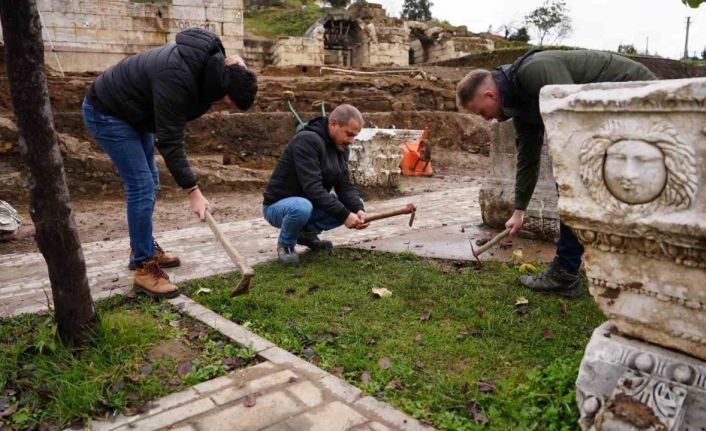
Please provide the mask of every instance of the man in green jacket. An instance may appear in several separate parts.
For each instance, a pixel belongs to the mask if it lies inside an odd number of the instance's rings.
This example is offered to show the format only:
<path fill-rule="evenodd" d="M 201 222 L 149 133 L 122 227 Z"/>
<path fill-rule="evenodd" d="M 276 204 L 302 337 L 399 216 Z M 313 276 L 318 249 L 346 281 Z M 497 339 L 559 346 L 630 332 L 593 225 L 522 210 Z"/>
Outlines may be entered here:
<path fill-rule="evenodd" d="M 472 71 L 460 81 L 457 87 L 457 102 L 459 107 L 490 120 L 503 121 L 512 118 L 516 131 L 517 160 L 514 211 L 506 225 L 513 235 L 521 230 L 525 213 L 538 179 L 542 144 L 544 139 L 544 126 L 539 109 L 539 94 L 542 87 L 546 85 L 656 80 L 656 76 L 641 64 L 619 55 L 605 52 L 589 50 L 561 51 L 547 51 L 531 50 L 512 64 L 501 66 L 492 71 L 477 69 Z M 583 247 L 569 228 L 561 222 L 559 240 L 555 259 L 547 271 L 537 276 L 524 276 L 519 279 L 521 283 L 532 290 L 572 297 L 581 294 L 580 268 Z"/>

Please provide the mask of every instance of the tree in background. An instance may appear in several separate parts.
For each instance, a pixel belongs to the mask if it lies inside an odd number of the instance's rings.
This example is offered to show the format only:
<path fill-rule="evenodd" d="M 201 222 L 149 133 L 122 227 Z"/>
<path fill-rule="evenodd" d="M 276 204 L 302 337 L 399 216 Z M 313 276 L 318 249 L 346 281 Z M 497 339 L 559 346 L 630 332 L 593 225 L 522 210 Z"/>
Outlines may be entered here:
<path fill-rule="evenodd" d="M 343 9 L 347 7 L 349 5 L 350 1 L 351 0 L 327 0 L 327 2 L 331 7 L 339 9 Z"/>
<path fill-rule="evenodd" d="M 620 44 L 618 48 L 618 52 L 623 54 L 630 55 L 636 55 L 637 53 L 637 49 L 631 44 Z"/>
<path fill-rule="evenodd" d="M 431 8 L 434 4 L 429 0 L 405 0 L 402 8 L 401 17 L 408 20 L 415 21 L 428 21 L 432 19 Z"/>
<path fill-rule="evenodd" d="M 36 229 L 35 237 L 38 247 L 46 262 L 51 286 L 58 332 L 63 342 L 75 347 L 87 344 L 95 330 L 97 318 L 88 283 L 84 258 L 74 219 L 51 109 L 44 67 L 44 46 L 42 38 L 40 18 L 35 0 L 18 2 L 0 1 L 0 19 L 2 26 L 7 73 L 13 107 L 20 131 L 19 147 L 28 170 L 28 180 L 30 192 L 30 213 Z"/>
<path fill-rule="evenodd" d="M 527 28 L 525 27 L 521 27 L 508 37 L 507 36 L 507 40 L 528 43 L 530 39 Z"/>
<path fill-rule="evenodd" d="M 565 0 L 545 0 L 543 4 L 528 14 L 525 19 L 528 26 L 533 27 L 537 33 L 537 37 L 540 47 L 546 42 L 555 43 L 562 39 L 572 31 L 571 22 Z"/>
<path fill-rule="evenodd" d="M 706 2 L 706 0 L 682 0 L 682 3 L 689 6 L 693 8 L 698 8 L 702 3 Z"/>

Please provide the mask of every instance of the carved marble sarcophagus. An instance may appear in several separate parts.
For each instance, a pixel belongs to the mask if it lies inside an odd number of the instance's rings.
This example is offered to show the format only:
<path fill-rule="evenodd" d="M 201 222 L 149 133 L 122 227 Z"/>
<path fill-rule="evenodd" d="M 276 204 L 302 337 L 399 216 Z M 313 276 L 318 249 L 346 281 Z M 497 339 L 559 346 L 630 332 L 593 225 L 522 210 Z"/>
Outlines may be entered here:
<path fill-rule="evenodd" d="M 562 220 L 572 228 L 586 248 L 584 263 L 591 293 L 610 322 L 597 330 L 588 346 L 577 384 L 584 429 L 699 429 L 706 426 L 706 296 L 706 191 L 702 185 L 706 174 L 706 79 L 597 84 L 546 87 L 541 94 L 541 106 L 556 179 L 560 189 L 559 210 Z M 623 415 L 627 411 L 636 412 L 645 406 L 655 417 L 639 426 Z M 626 346 L 624 335 L 641 339 Z M 669 348 L 685 353 L 671 355 Z M 615 428 L 624 423 L 635 428 Z"/>

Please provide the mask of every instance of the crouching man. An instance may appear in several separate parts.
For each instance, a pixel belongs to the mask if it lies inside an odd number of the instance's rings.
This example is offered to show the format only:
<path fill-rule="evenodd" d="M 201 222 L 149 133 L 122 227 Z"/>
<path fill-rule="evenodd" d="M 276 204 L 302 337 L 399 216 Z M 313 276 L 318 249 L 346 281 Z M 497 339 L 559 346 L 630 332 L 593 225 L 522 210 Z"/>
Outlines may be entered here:
<path fill-rule="evenodd" d="M 328 117 L 314 118 L 288 143 L 275 168 L 264 194 L 263 211 L 265 219 L 274 227 L 280 228 L 277 248 L 279 261 L 285 264 L 298 264 L 300 258 L 295 251 L 296 243 L 314 250 L 330 251 L 333 247 L 332 242 L 319 239 L 318 233 L 344 225 L 350 229 L 363 229 L 368 226 L 362 200 L 351 181 L 348 168 L 349 148 L 365 123 L 361 113 L 351 105 L 343 104 L 334 109 Z"/>

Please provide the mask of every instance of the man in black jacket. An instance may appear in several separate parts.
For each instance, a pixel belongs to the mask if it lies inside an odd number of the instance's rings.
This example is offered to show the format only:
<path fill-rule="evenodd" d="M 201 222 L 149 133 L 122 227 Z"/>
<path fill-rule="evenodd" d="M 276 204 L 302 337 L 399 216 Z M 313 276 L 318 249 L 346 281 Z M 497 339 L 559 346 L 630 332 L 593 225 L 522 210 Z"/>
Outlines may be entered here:
<path fill-rule="evenodd" d="M 293 247 L 298 244 L 317 250 L 332 250 L 332 242 L 318 239 L 319 232 L 344 225 L 349 228 L 363 229 L 369 226 L 365 223 L 366 213 L 358 192 L 351 182 L 348 167 L 349 148 L 365 123 L 361 113 L 352 105 L 342 104 L 332 111 L 329 117 L 313 118 L 287 145 L 274 170 L 264 195 L 263 210 L 265 219 L 273 226 L 281 229 L 277 247 L 279 260 L 286 264 L 298 264 L 299 258 Z"/>
<path fill-rule="evenodd" d="M 103 72 L 90 87 L 83 103 L 84 120 L 91 133 L 116 166 L 125 185 L 131 252 L 129 267 L 136 270 L 133 288 L 137 291 L 156 297 L 173 297 L 180 293 L 160 268 L 177 266 L 181 263 L 178 258 L 169 256 L 156 244 L 152 234 L 152 218 L 159 175 L 155 162 L 154 146 L 160 151 L 170 172 L 177 183 L 188 195 L 192 209 L 203 221 L 208 203 L 198 188 L 197 180 L 188 163 L 184 145 L 184 130 L 186 122 L 196 119 L 208 111 L 214 102 L 223 100 L 230 108 L 234 105 L 245 111 L 253 104 L 257 90 L 256 77 L 238 56 L 225 57 L 225 50 L 219 38 L 214 34 L 202 29 L 192 28 L 177 34 L 175 43 L 152 49 L 125 59 Z M 156 144 L 152 133 L 157 135 Z"/>

